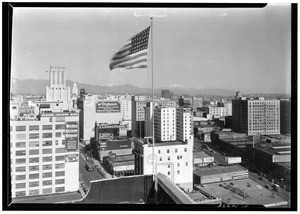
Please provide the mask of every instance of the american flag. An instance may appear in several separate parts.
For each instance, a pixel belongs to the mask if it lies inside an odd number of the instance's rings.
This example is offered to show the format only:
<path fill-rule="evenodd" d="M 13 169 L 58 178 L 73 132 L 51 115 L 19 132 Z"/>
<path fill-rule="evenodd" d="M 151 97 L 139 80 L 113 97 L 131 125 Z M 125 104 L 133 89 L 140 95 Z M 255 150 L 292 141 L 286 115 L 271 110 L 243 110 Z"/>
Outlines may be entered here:
<path fill-rule="evenodd" d="M 149 27 L 139 33 L 131 38 L 127 42 L 113 57 L 109 66 L 111 70 L 115 68 L 125 68 L 129 69 L 138 68 L 147 68 L 147 62 L 148 44 L 150 28 L 150 25 Z"/>

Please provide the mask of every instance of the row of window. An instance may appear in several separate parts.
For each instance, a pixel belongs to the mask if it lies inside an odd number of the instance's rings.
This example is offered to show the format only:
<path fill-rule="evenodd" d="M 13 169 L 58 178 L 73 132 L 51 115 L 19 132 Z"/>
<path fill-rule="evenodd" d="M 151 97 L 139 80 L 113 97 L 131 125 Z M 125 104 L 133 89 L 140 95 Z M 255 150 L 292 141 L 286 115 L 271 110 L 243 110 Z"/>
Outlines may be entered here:
<path fill-rule="evenodd" d="M 40 130 L 40 126 L 38 125 L 30 125 L 29 127 L 29 131 L 36 131 Z M 65 129 L 65 124 L 56 124 L 55 126 L 55 130 L 60 130 Z M 42 125 L 42 130 L 52 130 L 53 128 L 53 126 L 51 125 Z M 17 132 L 22 131 L 26 131 L 26 126 L 16 126 L 16 130 Z M 12 126 L 11 129 L 12 131 Z"/>
<path fill-rule="evenodd" d="M 26 156 L 26 150 L 19 150 L 15 152 L 15 155 L 18 156 Z M 52 148 L 48 149 L 44 149 L 42 150 L 42 154 L 52 154 L 53 152 Z M 29 155 L 35 155 L 39 154 L 39 149 L 35 149 L 37 150 L 29 150 Z M 56 148 L 55 151 L 55 153 L 63 153 L 65 152 L 65 148 Z M 16 159 L 16 163 L 24 163 L 24 160 L 22 159 Z M 34 159 L 30 158 L 32 160 L 35 162 Z"/>
<path fill-rule="evenodd" d="M 175 153 L 179 152 L 178 151 L 177 147 L 176 149 L 175 147 Z M 184 148 L 184 152 L 187 152 L 187 148 Z M 170 149 L 167 149 L 167 153 L 170 153 Z M 161 154 L 161 150 L 158 150 L 158 154 Z"/>
<path fill-rule="evenodd" d="M 36 158 L 29 158 L 29 163 L 36 163 L 40 162 L 40 158 L 38 157 L 34 157 Z M 16 159 L 16 164 L 22 164 L 26 163 L 26 158 L 19 158 L 21 159 Z M 42 162 L 48 162 L 52 161 L 52 156 L 48 156 L 46 157 L 42 157 Z M 59 162 L 61 159 L 58 159 Z"/>
<path fill-rule="evenodd" d="M 36 179 L 40 178 L 40 174 L 38 173 L 34 174 L 29 174 L 29 179 Z M 65 171 L 57 171 L 59 172 L 55 172 L 55 177 L 58 177 L 65 176 Z M 42 178 L 45 178 L 52 177 L 52 172 L 45 172 L 47 173 L 42 173 Z M 16 175 L 16 180 L 26 180 L 26 175 Z M 60 169 L 64 168 L 64 163 L 63 165 L 59 164 L 61 166 L 56 166 L 57 168 L 55 169 Z M 39 166 L 34 166 L 37 167 Z M 57 163 L 56 165 L 58 165 Z"/>
<path fill-rule="evenodd" d="M 33 141 L 29 142 L 29 147 L 39 147 L 40 143 L 39 141 Z M 26 142 L 16 142 L 16 148 L 25 148 L 26 146 Z M 48 141 L 44 141 L 42 142 L 42 146 L 51 146 L 53 145 L 53 141 L 49 140 Z M 65 143 L 65 140 L 62 140 L 62 145 L 66 144 Z M 56 145 L 58 145 L 58 140 L 56 140 Z M 60 135 L 61 137 L 61 132 Z"/>
<path fill-rule="evenodd" d="M 52 180 L 45 180 L 47 181 L 42 181 L 42 186 L 46 186 L 51 185 L 53 184 Z M 26 183 L 17 183 L 16 185 L 16 189 L 25 188 L 26 188 Z M 39 181 L 35 181 L 37 182 L 31 182 L 29 183 L 29 187 L 34 187 L 39 186 Z M 65 183 L 65 179 L 56 179 L 55 182 L 55 184 L 63 184 Z"/>
<path fill-rule="evenodd" d="M 39 195 L 40 193 L 39 194 L 39 189 L 35 189 L 37 190 L 29 190 L 29 196 Z M 16 193 L 16 197 L 25 197 L 26 195 L 26 191 L 17 191 Z M 49 194 L 53 193 L 52 190 L 52 188 L 46 188 L 48 189 L 43 189 L 42 192 L 42 194 Z M 65 187 L 56 187 L 55 189 L 55 193 L 63 192 L 65 191 Z"/>

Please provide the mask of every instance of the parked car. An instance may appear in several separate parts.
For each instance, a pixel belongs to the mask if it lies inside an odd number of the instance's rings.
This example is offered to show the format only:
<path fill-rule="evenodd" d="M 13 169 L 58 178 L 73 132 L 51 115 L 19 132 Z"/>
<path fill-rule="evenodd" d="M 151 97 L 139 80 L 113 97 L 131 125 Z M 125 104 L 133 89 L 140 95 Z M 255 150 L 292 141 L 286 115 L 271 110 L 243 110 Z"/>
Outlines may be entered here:
<path fill-rule="evenodd" d="M 269 189 L 269 187 L 266 183 L 265 188 L 268 189 Z"/>

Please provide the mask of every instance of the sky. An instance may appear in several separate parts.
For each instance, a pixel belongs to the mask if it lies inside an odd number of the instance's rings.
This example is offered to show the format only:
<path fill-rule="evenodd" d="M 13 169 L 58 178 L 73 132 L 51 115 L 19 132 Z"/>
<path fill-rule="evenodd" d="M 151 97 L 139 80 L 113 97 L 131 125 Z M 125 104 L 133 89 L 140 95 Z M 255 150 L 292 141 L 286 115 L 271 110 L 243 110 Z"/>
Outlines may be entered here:
<path fill-rule="evenodd" d="M 67 71 L 67 79 L 80 83 L 109 86 L 115 85 L 130 84 L 138 87 L 151 88 L 152 78 L 151 69 L 119 69 L 109 70 L 110 59 L 125 44 L 128 39 L 146 28 L 150 25 L 149 14 L 164 15 L 153 19 L 153 62 L 154 88 L 167 88 L 177 87 L 192 88 L 214 88 L 231 89 L 245 93 L 290 93 L 291 71 L 291 13 L 289 4 L 273 4 L 262 8 L 150 8 L 146 9 L 134 8 L 14 8 L 12 38 L 12 66 L 11 77 L 18 79 L 48 79 L 47 70 L 52 66 L 65 66 Z"/>

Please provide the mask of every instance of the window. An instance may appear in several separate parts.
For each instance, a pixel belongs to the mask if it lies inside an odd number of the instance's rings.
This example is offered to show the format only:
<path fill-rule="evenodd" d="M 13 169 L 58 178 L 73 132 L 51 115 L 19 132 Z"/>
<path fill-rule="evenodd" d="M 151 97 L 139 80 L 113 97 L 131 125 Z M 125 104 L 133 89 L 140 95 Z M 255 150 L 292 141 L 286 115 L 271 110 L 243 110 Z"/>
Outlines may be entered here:
<path fill-rule="evenodd" d="M 55 137 L 61 137 L 61 132 L 56 132 L 55 135 Z"/>
<path fill-rule="evenodd" d="M 29 187 L 34 187 L 39 186 L 39 181 L 34 181 L 36 182 L 29 182 Z"/>
<path fill-rule="evenodd" d="M 162 161 L 162 157 L 161 158 L 160 156 L 159 161 Z"/>
<path fill-rule="evenodd" d="M 57 171 L 59 172 L 55 172 L 55 175 L 56 177 L 65 176 L 65 171 Z"/>
<path fill-rule="evenodd" d="M 15 109 L 13 110 L 17 109 L 17 106 L 12 106 L 12 109 Z"/>
<path fill-rule="evenodd" d="M 29 131 L 38 131 L 39 129 L 39 125 L 33 125 L 29 126 Z"/>
<path fill-rule="evenodd" d="M 56 122 L 65 122 L 65 117 L 55 117 Z"/>
<path fill-rule="evenodd" d="M 29 179 L 35 179 L 39 178 L 39 174 L 38 173 L 36 174 L 31 174 L 29 175 Z"/>
<path fill-rule="evenodd" d="M 46 188 L 48 189 L 43 189 L 42 192 L 44 194 L 51 194 L 52 192 L 52 188 Z"/>
<path fill-rule="evenodd" d="M 26 183 L 17 183 L 16 185 L 16 189 L 25 188 L 26 187 Z"/>
<path fill-rule="evenodd" d="M 41 145 L 46 146 L 52 146 L 52 141 L 43 141 L 43 144 Z"/>
<path fill-rule="evenodd" d="M 161 152 L 162 151 L 158 150 L 158 154 L 161 154 Z"/>
<path fill-rule="evenodd" d="M 180 158 L 180 156 L 177 156 L 178 161 Z"/>
<path fill-rule="evenodd" d="M 182 159 L 182 155 L 180 155 L 180 159 Z"/>
<path fill-rule="evenodd" d="M 170 156 L 168 156 L 168 161 L 170 161 Z"/>
<path fill-rule="evenodd" d="M 52 180 L 45 180 L 47 181 L 43 181 L 42 184 L 43 186 L 52 185 Z"/>
<path fill-rule="evenodd" d="M 29 142 L 29 147 L 39 147 L 39 141 L 31 141 L 33 142 Z"/>
<path fill-rule="evenodd" d="M 64 184 L 65 183 L 65 179 L 57 179 L 56 181 L 55 179 L 55 184 Z"/>
<path fill-rule="evenodd" d="M 48 165 L 43 165 L 43 170 L 48 170 L 52 169 L 52 164 L 46 164 Z"/>
<path fill-rule="evenodd" d="M 48 173 L 43 173 L 42 176 L 44 178 L 52 177 L 52 172 L 46 172 Z"/>
<path fill-rule="evenodd" d="M 16 148 L 22 148 L 26 147 L 26 142 L 16 142 Z"/>
<path fill-rule="evenodd" d="M 64 156 L 56 156 L 55 159 L 57 161 L 64 161 L 65 160 Z"/>
<path fill-rule="evenodd" d="M 52 138 L 52 133 L 43 133 L 42 136 L 42 138 Z"/>
<path fill-rule="evenodd" d="M 29 150 L 29 155 L 35 155 L 39 154 L 39 149 L 35 149 L 37 150 Z"/>
<path fill-rule="evenodd" d="M 170 152 L 168 148 L 167 151 L 168 154 Z"/>
<path fill-rule="evenodd" d="M 19 164 L 26 163 L 26 159 L 24 158 L 20 159 L 16 159 L 16 164 Z"/>
<path fill-rule="evenodd" d="M 42 159 L 43 162 L 48 162 L 52 161 L 52 156 L 48 156 L 50 157 L 43 157 L 43 161 Z"/>
<path fill-rule="evenodd" d="M 170 165 L 168 165 L 168 168 L 170 168 Z"/>
<path fill-rule="evenodd" d="M 26 171 L 26 167 L 16 167 L 16 172 L 25 172 Z"/>
<path fill-rule="evenodd" d="M 181 171 L 177 170 L 177 174 L 180 174 L 180 172 Z"/>
<path fill-rule="evenodd" d="M 26 131 L 26 126 L 16 126 L 16 131 Z"/>
<path fill-rule="evenodd" d="M 57 124 L 55 127 L 56 130 L 65 130 L 65 124 Z"/>
<path fill-rule="evenodd" d="M 26 175 L 16 175 L 16 180 L 25 180 L 26 179 Z"/>
<path fill-rule="evenodd" d="M 20 191 L 16 192 L 16 197 L 22 197 L 26 196 L 26 191 Z"/>
<path fill-rule="evenodd" d="M 29 163 L 35 163 L 39 162 L 39 157 L 35 157 L 37 158 L 29 158 Z"/>
<path fill-rule="evenodd" d="M 26 150 L 18 150 L 20 151 L 16 151 L 16 156 L 25 156 L 26 154 Z"/>
<path fill-rule="evenodd" d="M 17 140 L 21 140 L 26 139 L 26 134 L 16 134 L 16 138 Z"/>
<path fill-rule="evenodd" d="M 43 125 L 42 128 L 44 130 L 52 130 L 52 125 Z"/>
<path fill-rule="evenodd" d="M 184 152 L 187 152 L 187 148 L 184 148 Z"/>
<path fill-rule="evenodd" d="M 177 167 L 180 167 L 180 163 L 177 163 Z"/>
<path fill-rule="evenodd" d="M 43 149 L 42 152 L 42 154 L 51 154 L 52 153 L 52 149 Z"/>
<path fill-rule="evenodd" d="M 65 152 L 65 148 L 56 148 L 55 151 L 57 153 L 64 153 Z"/>
<path fill-rule="evenodd" d="M 65 191 L 65 187 L 56 187 L 55 190 L 55 192 L 64 192 Z"/>
<path fill-rule="evenodd" d="M 188 162 L 186 162 L 186 166 L 188 166 Z"/>
<path fill-rule="evenodd" d="M 39 165 L 35 165 L 37 166 L 29 166 L 29 171 L 38 171 L 39 169 Z"/>
<path fill-rule="evenodd" d="M 175 150 L 175 153 L 179 152 L 178 151 L 177 147 Z"/>
<path fill-rule="evenodd" d="M 59 164 L 55 164 L 55 169 L 61 169 L 65 168 L 65 164 L 63 163 Z"/>
<path fill-rule="evenodd" d="M 170 171 L 168 171 L 168 175 L 170 175 Z"/>
<path fill-rule="evenodd" d="M 39 137 L 39 133 L 31 133 L 33 134 L 29 134 L 29 139 L 38 139 Z"/>
<path fill-rule="evenodd" d="M 29 196 L 32 196 L 40 194 L 39 193 L 39 189 L 35 189 L 37 190 L 29 190 Z"/>

